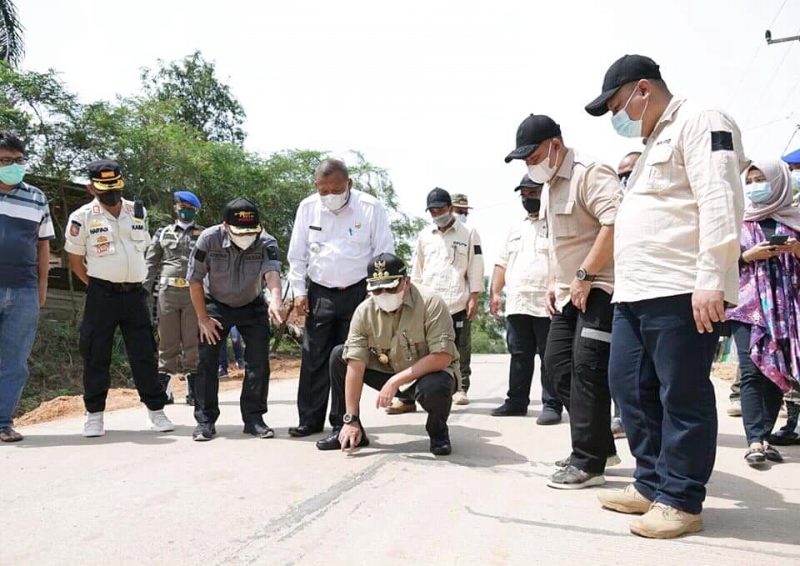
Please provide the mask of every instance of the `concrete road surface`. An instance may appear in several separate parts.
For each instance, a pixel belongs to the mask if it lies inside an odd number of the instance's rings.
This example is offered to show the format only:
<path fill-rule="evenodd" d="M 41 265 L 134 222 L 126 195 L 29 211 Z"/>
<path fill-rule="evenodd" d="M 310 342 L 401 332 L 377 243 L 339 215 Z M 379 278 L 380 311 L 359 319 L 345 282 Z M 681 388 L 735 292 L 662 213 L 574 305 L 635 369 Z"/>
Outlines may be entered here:
<path fill-rule="evenodd" d="M 373 445 L 353 456 L 317 452 L 311 439 L 289 439 L 286 428 L 296 424 L 295 379 L 273 382 L 267 422 L 278 430 L 276 439 L 261 440 L 242 435 L 237 392 L 223 393 L 217 439 L 203 444 L 189 438 L 194 422 L 190 408 L 180 404 L 167 409 L 178 428 L 173 434 L 157 434 L 147 431 L 143 407 L 107 414 L 107 435 L 99 440 L 80 437 L 82 419 L 70 419 L 28 427 L 24 443 L 0 446 L 0 564 L 205 564 L 548 564 L 800 564 L 800 446 L 784 450 L 788 461 L 763 472 L 750 469 L 744 464 L 741 420 L 725 416 L 725 383 L 719 383 L 720 429 L 718 458 L 704 515 L 706 530 L 697 536 L 671 541 L 650 541 L 628 534 L 629 517 L 602 510 L 595 499 L 600 488 L 569 492 L 553 490 L 544 485 L 555 460 L 568 455 L 569 424 L 546 427 L 534 425 L 540 406 L 536 400 L 526 418 L 493 418 L 487 413 L 505 399 L 508 360 L 507 356 L 475 356 L 470 406 L 455 408 L 450 422 L 454 454 L 440 459 L 429 454 L 423 412 L 390 417 L 374 409 L 375 392 L 367 390 L 361 413 Z M 620 488 L 630 481 L 633 463 L 624 440 L 617 441 L 624 464 L 608 471 L 606 487 Z"/>

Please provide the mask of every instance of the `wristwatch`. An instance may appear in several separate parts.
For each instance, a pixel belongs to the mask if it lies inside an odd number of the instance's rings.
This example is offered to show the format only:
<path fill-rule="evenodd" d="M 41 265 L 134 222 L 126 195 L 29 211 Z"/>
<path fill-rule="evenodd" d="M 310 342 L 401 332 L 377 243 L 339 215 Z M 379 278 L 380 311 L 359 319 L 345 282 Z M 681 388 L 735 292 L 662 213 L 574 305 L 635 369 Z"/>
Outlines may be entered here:
<path fill-rule="evenodd" d="M 588 274 L 588 272 L 583 268 L 579 268 L 576 273 L 576 278 L 580 281 L 585 281 L 592 282 L 596 280 L 597 276 Z"/>
<path fill-rule="evenodd" d="M 345 424 L 349 424 L 358 423 L 359 421 L 359 416 L 354 414 L 350 414 L 348 413 L 343 416 L 343 423 Z"/>

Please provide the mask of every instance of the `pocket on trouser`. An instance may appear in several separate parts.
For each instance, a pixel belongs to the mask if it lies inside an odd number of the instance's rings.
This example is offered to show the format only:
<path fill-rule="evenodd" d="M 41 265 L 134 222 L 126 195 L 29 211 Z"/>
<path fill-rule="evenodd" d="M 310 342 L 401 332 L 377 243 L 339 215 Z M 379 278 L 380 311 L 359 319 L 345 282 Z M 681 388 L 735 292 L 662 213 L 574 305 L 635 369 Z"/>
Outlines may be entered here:
<path fill-rule="evenodd" d="M 611 332 L 593 328 L 583 327 L 580 331 L 578 351 L 576 351 L 574 361 L 576 368 L 581 367 L 586 367 L 594 371 L 602 371 L 607 375 L 610 355 Z"/>

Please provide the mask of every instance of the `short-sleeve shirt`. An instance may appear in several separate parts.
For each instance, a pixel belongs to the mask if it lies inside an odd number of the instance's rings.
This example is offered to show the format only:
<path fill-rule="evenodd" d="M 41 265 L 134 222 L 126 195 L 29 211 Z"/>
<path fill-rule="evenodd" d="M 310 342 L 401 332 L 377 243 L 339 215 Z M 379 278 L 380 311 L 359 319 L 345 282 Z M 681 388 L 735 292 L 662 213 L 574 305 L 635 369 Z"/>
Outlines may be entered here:
<path fill-rule="evenodd" d="M 252 245 L 245 250 L 240 249 L 232 243 L 224 226 L 220 224 L 208 228 L 203 231 L 190 255 L 186 279 L 195 283 L 203 282 L 205 296 L 231 307 L 242 307 L 255 301 L 262 293 L 265 273 L 272 271 L 280 272 L 280 265 L 277 241 L 264 230 Z"/>
<path fill-rule="evenodd" d="M 552 180 L 544 186 L 542 211 L 548 222 L 551 243 L 557 307 L 562 309 L 570 300 L 570 285 L 593 246 L 601 227 L 614 225 L 621 194 L 619 179 L 614 169 L 607 165 L 577 156 L 573 150 L 569 148 L 561 165 Z M 612 295 L 614 287 L 614 270 L 613 261 L 609 261 L 599 272 L 591 274 L 597 277 L 590 285 Z"/>
<path fill-rule="evenodd" d="M 456 379 L 460 375 L 458 351 L 455 344 L 455 334 L 451 316 L 443 299 L 435 292 L 413 284 L 404 298 L 401 308 L 394 313 L 388 313 L 380 309 L 371 296 L 359 305 L 353 315 L 348 336 L 344 346 L 343 355 L 344 360 L 357 360 L 365 363 L 368 369 L 389 373 L 397 373 L 406 369 L 423 357 L 432 353 L 449 353 L 452 357 L 450 365 L 444 370 Z"/>
<path fill-rule="evenodd" d="M 496 265 L 505 268 L 506 315 L 520 314 L 538 317 L 547 317 L 546 302 L 549 272 L 549 242 L 546 221 L 526 215 L 523 220 L 511 226 Z"/>
<path fill-rule="evenodd" d="M 177 222 L 158 229 L 152 238 L 152 242 L 146 253 L 146 262 L 148 271 L 145 286 L 150 291 L 161 277 L 169 278 L 178 278 L 185 279 L 187 274 L 189 257 L 203 229 L 203 228 L 192 223 L 186 227 Z"/>
<path fill-rule="evenodd" d="M 0 287 L 19 288 L 38 287 L 38 249 L 37 245 L 40 240 L 49 240 L 55 237 L 46 196 L 40 189 L 23 182 L 7 192 L 0 190 Z"/>
<path fill-rule="evenodd" d="M 69 217 L 65 234 L 65 250 L 69 253 L 85 257 L 88 276 L 116 283 L 142 283 L 146 277 L 145 252 L 150 243 L 150 237 L 147 227 L 147 213 L 143 207 L 140 213 L 141 217 L 137 217 L 134 202 L 123 199 L 119 216 L 115 217 L 109 212 L 96 199 L 74 211 Z"/>

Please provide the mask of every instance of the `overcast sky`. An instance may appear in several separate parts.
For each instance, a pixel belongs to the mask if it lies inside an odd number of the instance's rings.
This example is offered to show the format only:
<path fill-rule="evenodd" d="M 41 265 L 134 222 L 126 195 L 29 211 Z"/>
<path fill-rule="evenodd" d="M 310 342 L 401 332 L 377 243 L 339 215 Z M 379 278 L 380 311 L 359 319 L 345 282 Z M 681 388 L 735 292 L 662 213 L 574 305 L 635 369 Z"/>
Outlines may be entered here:
<path fill-rule="evenodd" d="M 525 171 L 520 161 L 505 165 L 502 158 L 513 148 L 517 124 L 530 113 L 546 113 L 561 124 L 566 144 L 615 166 L 623 154 L 641 144 L 615 135 L 608 117 L 591 118 L 582 107 L 599 93 L 606 68 L 624 53 L 642 53 L 656 60 L 673 93 L 731 113 L 743 131 L 746 152 L 750 158 L 779 157 L 800 119 L 800 42 L 766 46 L 763 33 L 769 26 L 775 38 L 800 33 L 800 0 L 684 0 L 665 2 L 618 1 L 432 2 L 331 1 L 265 2 L 237 0 L 17 0 L 28 50 L 22 68 L 42 71 L 53 67 L 85 102 L 134 93 L 138 89 L 140 68 L 183 57 L 198 48 L 211 61 L 247 110 L 248 149 L 264 153 L 286 148 L 318 149 L 341 153 L 351 149 L 361 150 L 369 161 L 388 169 L 406 211 L 424 215 L 425 194 L 435 186 L 468 194 L 475 210 L 469 222 L 481 231 L 490 267 L 510 221 L 525 215 L 512 191 Z M 800 147 L 800 134 L 791 147 Z"/>

